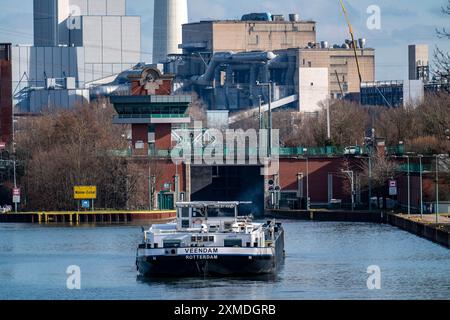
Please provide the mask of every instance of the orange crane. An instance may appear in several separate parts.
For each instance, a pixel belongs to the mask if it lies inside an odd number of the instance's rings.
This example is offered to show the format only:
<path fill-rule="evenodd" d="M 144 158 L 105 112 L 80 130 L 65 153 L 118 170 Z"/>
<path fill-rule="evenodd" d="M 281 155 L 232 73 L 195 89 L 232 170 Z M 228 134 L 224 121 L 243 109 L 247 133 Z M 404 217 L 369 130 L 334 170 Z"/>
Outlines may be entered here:
<path fill-rule="evenodd" d="M 358 72 L 360 83 L 362 83 L 362 78 L 359 61 L 357 51 L 357 43 L 356 43 L 354 35 L 352 26 L 346 9 L 344 4 L 343 0 L 340 0 L 340 3 L 346 19 L 349 29 L 353 46 L 354 53 L 356 61 Z"/>

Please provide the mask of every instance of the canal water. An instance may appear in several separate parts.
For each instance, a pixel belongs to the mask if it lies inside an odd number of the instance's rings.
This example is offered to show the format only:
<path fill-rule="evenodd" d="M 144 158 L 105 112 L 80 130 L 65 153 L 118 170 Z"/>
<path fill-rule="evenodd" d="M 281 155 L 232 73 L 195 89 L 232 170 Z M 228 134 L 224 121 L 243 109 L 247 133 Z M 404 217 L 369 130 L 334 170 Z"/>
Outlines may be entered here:
<path fill-rule="evenodd" d="M 430 299 L 450 299 L 450 250 L 387 225 L 348 223 L 284 221 L 286 230 L 286 247 L 287 255 L 284 267 L 277 276 L 249 278 L 173 279 L 145 280 L 138 278 L 135 267 L 135 248 L 141 240 L 141 226 L 68 227 L 19 224 L 0 224 L 0 299 L 209 299 Z M 81 290 L 68 290 L 66 283 L 67 279 L 66 268 L 75 264 L 81 268 Z M 377 265 L 381 271 L 381 290 L 369 290 L 367 286 L 367 267 Z"/>

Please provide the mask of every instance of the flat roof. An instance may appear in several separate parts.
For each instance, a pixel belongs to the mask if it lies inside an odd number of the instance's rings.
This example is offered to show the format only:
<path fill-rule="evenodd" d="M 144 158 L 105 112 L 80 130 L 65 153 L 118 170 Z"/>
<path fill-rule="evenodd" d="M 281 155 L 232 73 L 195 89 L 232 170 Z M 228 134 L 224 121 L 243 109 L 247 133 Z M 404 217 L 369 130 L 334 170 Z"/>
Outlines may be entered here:
<path fill-rule="evenodd" d="M 350 52 L 354 54 L 353 48 L 335 48 L 331 47 L 327 48 L 306 48 L 298 47 L 296 48 L 278 49 L 273 51 L 275 54 L 290 51 L 309 51 L 307 52 L 316 51 L 323 51 L 340 52 L 338 51 L 345 52 Z M 360 48 L 357 49 L 357 53 L 359 51 L 369 51 L 374 53 L 376 49 L 368 47 L 367 47 L 362 49 Z"/>
<path fill-rule="evenodd" d="M 202 20 L 198 22 L 194 22 L 183 24 L 184 25 L 206 24 L 212 24 L 216 23 L 225 24 L 279 24 L 316 24 L 316 21 L 310 20 L 288 21 L 267 21 L 253 20 L 255 21 L 249 20 Z"/>
<path fill-rule="evenodd" d="M 192 96 L 188 95 L 146 95 L 144 96 L 111 96 L 110 99 L 111 103 L 116 104 L 130 103 L 147 104 L 188 104 L 192 103 Z"/>

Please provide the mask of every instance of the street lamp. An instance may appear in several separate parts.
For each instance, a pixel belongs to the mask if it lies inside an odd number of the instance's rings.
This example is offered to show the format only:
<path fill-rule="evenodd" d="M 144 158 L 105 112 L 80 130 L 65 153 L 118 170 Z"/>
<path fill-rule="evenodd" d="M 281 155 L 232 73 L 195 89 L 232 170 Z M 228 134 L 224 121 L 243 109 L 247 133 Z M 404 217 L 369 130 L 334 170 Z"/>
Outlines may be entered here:
<path fill-rule="evenodd" d="M 439 223 L 439 159 L 443 156 L 441 155 L 436 155 L 436 181 L 435 185 L 436 191 L 436 210 L 435 208 L 436 223 Z"/>
<path fill-rule="evenodd" d="M 410 176 L 410 157 L 407 155 L 406 155 L 402 157 L 404 157 L 407 159 L 407 163 L 408 167 L 407 171 L 408 183 L 408 216 L 412 215 L 411 214 L 411 191 Z"/>
<path fill-rule="evenodd" d="M 418 155 L 419 161 L 419 165 L 420 183 L 420 211 L 421 219 L 423 219 L 423 157 L 425 157 L 421 154 Z"/>
<path fill-rule="evenodd" d="M 411 177 L 410 170 L 410 156 L 408 155 L 404 155 L 402 156 L 391 156 L 394 158 L 406 158 L 407 160 L 407 168 L 408 194 L 408 206 L 407 204 L 408 210 L 408 216 L 412 215 L 411 214 L 411 192 L 410 175 Z"/>
<path fill-rule="evenodd" d="M 343 169 L 343 173 L 346 173 L 349 177 L 351 181 L 351 204 L 352 210 L 353 212 L 355 207 L 354 194 L 354 172 L 349 170 L 348 171 L 344 171 Z"/>
<path fill-rule="evenodd" d="M 266 83 L 260 83 L 258 80 L 256 83 L 257 86 L 267 86 L 268 88 L 269 93 L 268 106 L 269 123 L 268 136 L 268 146 L 269 156 L 273 155 L 272 154 L 272 106 L 272 82 L 270 81 Z"/>
<path fill-rule="evenodd" d="M 306 177 L 307 183 L 306 181 L 307 187 L 306 185 L 307 199 L 307 208 L 308 212 L 310 209 L 310 205 L 309 190 L 309 163 L 308 154 L 307 156 L 308 149 L 306 148 L 304 148 L 303 151 L 306 155 L 306 167 L 307 173 Z"/>
<path fill-rule="evenodd" d="M 371 156 L 365 157 L 358 156 L 357 158 L 364 159 L 368 159 L 368 171 L 369 169 L 368 175 L 370 176 L 368 176 L 369 198 L 369 211 L 372 211 L 372 201 L 371 203 L 372 197 L 372 158 Z"/>

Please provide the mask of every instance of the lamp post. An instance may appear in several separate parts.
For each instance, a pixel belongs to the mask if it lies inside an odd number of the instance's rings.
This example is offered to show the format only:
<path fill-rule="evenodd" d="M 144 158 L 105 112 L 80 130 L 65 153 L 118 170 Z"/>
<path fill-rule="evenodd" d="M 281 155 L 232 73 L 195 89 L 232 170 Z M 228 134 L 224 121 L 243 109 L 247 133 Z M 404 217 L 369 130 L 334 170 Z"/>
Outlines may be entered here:
<path fill-rule="evenodd" d="M 436 210 L 435 208 L 436 223 L 439 223 L 439 155 L 436 155 L 436 187 L 435 185 L 436 191 Z"/>
<path fill-rule="evenodd" d="M 258 96 L 259 102 L 259 111 L 258 115 L 259 127 L 260 130 L 263 129 L 263 125 L 262 108 L 262 99 L 261 95 Z"/>
<path fill-rule="evenodd" d="M 423 155 L 419 154 L 418 156 L 419 160 L 419 166 L 420 184 L 420 211 L 421 219 L 423 219 Z"/>
<path fill-rule="evenodd" d="M 412 215 L 411 214 L 411 193 L 410 186 L 411 188 L 410 181 L 410 157 L 406 155 L 405 157 L 407 158 L 407 163 L 408 167 L 407 171 L 408 183 L 408 216 Z"/>
<path fill-rule="evenodd" d="M 308 149 L 304 148 L 303 151 L 305 154 L 306 152 L 306 169 L 307 173 L 306 178 L 306 183 L 307 203 L 307 209 L 308 211 L 310 210 L 310 206 L 309 189 L 309 163 L 308 154 L 307 156 Z"/>
<path fill-rule="evenodd" d="M 364 157 L 358 156 L 355 158 L 362 159 L 367 159 L 368 161 L 368 188 L 369 206 L 369 211 L 372 211 L 372 204 L 371 200 L 372 198 L 372 158 L 371 153 L 368 157 Z"/>
<path fill-rule="evenodd" d="M 371 213 L 372 209 L 372 201 L 371 203 L 372 197 L 372 160 L 371 156 L 368 157 L 369 171 L 369 210 Z"/>
<path fill-rule="evenodd" d="M 410 173 L 410 156 L 408 155 L 405 155 L 401 156 L 391 156 L 396 159 L 399 158 L 406 158 L 407 160 L 407 172 L 408 196 L 408 202 L 407 207 L 408 213 L 408 218 L 411 214 L 411 194 Z"/>
<path fill-rule="evenodd" d="M 328 99 L 326 103 L 327 105 L 327 134 L 327 138 L 330 142 L 331 138 L 331 127 L 330 110 L 330 102 Z"/>
<path fill-rule="evenodd" d="M 267 86 L 268 88 L 269 93 L 268 106 L 268 123 L 269 121 L 268 130 L 268 152 L 270 157 L 272 154 L 272 105 L 272 82 L 270 81 L 266 83 L 260 83 L 258 80 L 256 83 L 257 86 Z"/>
<path fill-rule="evenodd" d="M 354 194 L 354 172 L 352 171 L 342 171 L 348 175 L 351 181 L 351 206 L 353 212 L 355 207 Z"/>

